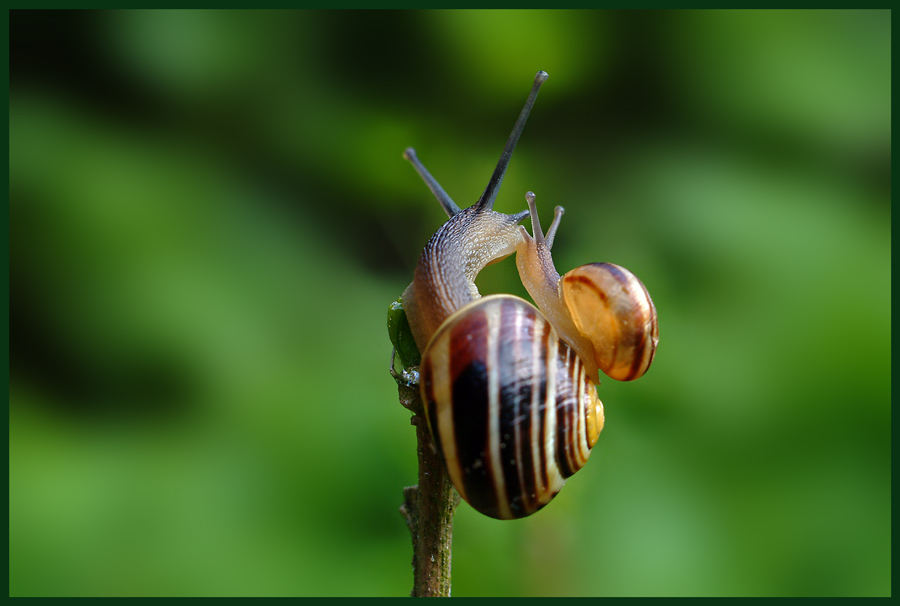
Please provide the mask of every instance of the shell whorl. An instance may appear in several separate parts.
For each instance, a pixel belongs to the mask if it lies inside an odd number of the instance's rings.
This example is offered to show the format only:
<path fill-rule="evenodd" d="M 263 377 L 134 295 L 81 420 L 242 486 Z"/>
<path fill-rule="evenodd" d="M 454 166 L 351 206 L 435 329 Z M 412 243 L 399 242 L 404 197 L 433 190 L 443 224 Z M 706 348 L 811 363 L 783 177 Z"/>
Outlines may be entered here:
<path fill-rule="evenodd" d="M 587 336 L 593 347 L 596 362 L 606 375 L 619 381 L 629 381 L 641 377 L 648 369 L 653 360 L 658 342 L 658 324 L 656 308 L 645 286 L 631 271 L 611 263 L 594 263 L 581 266 L 566 273 L 560 284 L 560 291 L 574 323 L 581 334 Z"/>

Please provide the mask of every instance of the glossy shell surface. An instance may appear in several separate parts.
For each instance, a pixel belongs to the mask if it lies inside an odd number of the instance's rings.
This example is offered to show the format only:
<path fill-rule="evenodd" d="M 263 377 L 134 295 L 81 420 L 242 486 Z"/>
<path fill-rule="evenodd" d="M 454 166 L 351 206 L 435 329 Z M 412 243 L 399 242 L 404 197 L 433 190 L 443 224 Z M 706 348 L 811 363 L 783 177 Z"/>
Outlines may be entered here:
<path fill-rule="evenodd" d="M 626 381 L 637 379 L 647 371 L 653 359 L 658 341 L 658 327 L 657 312 L 647 290 L 638 278 L 628 270 L 612 263 L 593 263 L 576 268 L 563 276 L 560 287 L 561 293 L 571 316 L 579 332 L 591 341 L 598 366 L 607 376 L 617 380 Z"/>
<path fill-rule="evenodd" d="M 558 493 L 567 478 L 584 466 L 604 424 L 603 406 L 572 348 L 558 339 L 556 331 L 536 308 L 516 296 L 496 295 L 478 299 L 453 314 L 436 333 L 427 347 L 420 370 L 421 390 L 431 433 L 444 458 L 450 478 L 460 495 L 478 511 L 498 519 L 522 518 L 542 508 Z"/>

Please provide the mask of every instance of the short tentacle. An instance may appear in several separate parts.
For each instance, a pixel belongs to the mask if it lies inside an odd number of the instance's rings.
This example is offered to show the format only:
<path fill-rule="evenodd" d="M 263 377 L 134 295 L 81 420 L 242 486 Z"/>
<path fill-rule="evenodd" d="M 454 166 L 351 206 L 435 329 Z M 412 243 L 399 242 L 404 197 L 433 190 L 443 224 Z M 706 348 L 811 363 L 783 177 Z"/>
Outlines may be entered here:
<path fill-rule="evenodd" d="M 548 249 L 552 249 L 554 238 L 562 217 L 565 211 L 563 207 L 559 205 L 555 207 L 555 216 L 547 233 L 545 238 L 546 244 Z"/>
<path fill-rule="evenodd" d="M 531 217 L 533 236 L 534 240 L 540 244 L 545 246 L 549 251 L 552 247 L 553 241 L 561 220 L 561 218 L 565 211 L 562 206 L 556 206 L 554 218 L 546 235 L 542 231 L 536 205 L 536 196 L 533 192 L 529 191 L 525 194 L 527 203 L 529 207 L 529 213 Z"/>

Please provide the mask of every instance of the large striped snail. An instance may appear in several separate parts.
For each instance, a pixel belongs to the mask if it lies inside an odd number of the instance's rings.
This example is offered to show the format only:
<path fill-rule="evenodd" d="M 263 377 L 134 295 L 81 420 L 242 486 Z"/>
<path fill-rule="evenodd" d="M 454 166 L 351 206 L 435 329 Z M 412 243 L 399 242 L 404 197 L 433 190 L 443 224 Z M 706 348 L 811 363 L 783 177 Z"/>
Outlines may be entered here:
<path fill-rule="evenodd" d="M 549 253 L 563 210 L 559 206 L 546 236 L 542 233 L 532 192 L 526 194 L 529 210 L 511 216 L 493 210 L 493 205 L 512 153 L 547 73 L 542 71 L 536 74 L 534 84 L 483 195 L 472 207 L 460 209 L 419 161 L 412 147 L 404 153 L 450 217 L 429 240 L 417 264 L 414 279 L 401 297 L 410 328 L 421 355 L 420 389 L 431 434 L 443 458 L 452 483 L 463 498 L 479 512 L 501 520 L 525 517 L 544 507 L 559 491 L 567 478 L 583 467 L 604 424 L 603 406 L 596 393 L 600 368 L 610 377 L 628 381 L 642 375 L 650 365 L 658 339 L 656 310 L 644 286 L 630 272 L 613 264 L 589 264 L 559 277 Z M 473 281 L 482 268 L 515 252 L 522 282 L 541 310 L 511 294 L 481 297 Z M 533 238 L 519 223 L 530 214 Z"/>

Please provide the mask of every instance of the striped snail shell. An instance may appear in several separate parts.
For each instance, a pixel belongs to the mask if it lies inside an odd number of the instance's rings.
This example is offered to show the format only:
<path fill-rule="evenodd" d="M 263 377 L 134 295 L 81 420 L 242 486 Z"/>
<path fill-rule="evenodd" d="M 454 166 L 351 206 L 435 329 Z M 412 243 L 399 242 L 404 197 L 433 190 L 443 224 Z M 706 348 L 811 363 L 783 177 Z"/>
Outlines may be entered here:
<path fill-rule="evenodd" d="M 419 370 L 422 396 L 434 440 L 443 455 L 449 476 L 460 495 L 475 509 L 493 518 L 510 519 L 527 516 L 542 508 L 560 491 L 566 479 L 585 465 L 604 423 L 603 406 L 576 353 L 560 338 L 551 324 L 536 308 L 519 298 L 505 294 L 481 298 L 461 308 L 443 323 L 429 344 Z"/>
<path fill-rule="evenodd" d="M 595 347 L 606 352 L 612 343 L 614 363 L 598 363 L 590 333 L 619 328 L 630 319 L 615 311 L 611 321 L 590 319 L 590 314 L 572 314 L 562 303 L 566 296 L 573 306 L 592 298 L 584 293 L 579 281 L 595 278 L 589 269 L 572 275 L 572 287 L 560 292 L 561 281 L 548 254 L 562 211 L 560 207 L 546 239 L 540 230 L 533 194 L 528 195 L 530 210 L 509 216 L 493 210 L 494 201 L 511 156 L 547 72 L 538 72 L 529 96 L 484 193 L 472 207 L 460 209 L 425 168 L 410 147 L 404 153 L 450 217 L 428 241 L 416 267 L 414 279 L 401 297 L 415 342 L 422 353 L 420 389 L 429 428 L 455 488 L 468 503 L 483 514 L 500 519 L 522 518 L 542 508 L 558 493 L 567 478 L 583 467 L 604 425 L 603 405 L 597 397 L 598 367 L 615 371 L 624 364 L 622 352 L 653 352 L 653 348 L 626 345 L 627 332 L 612 332 L 605 343 L 600 339 Z M 515 252 L 521 277 L 541 311 L 519 298 L 508 295 L 481 297 L 473 281 L 482 268 Z M 609 309 L 617 310 L 622 291 L 637 292 L 632 281 L 619 282 L 613 267 L 600 266 L 600 290 L 619 286 Z M 535 237 L 531 238 L 519 224 L 530 213 Z M 637 365 L 641 373 L 649 366 L 649 359 Z M 578 331 L 587 328 L 588 337 Z"/>

